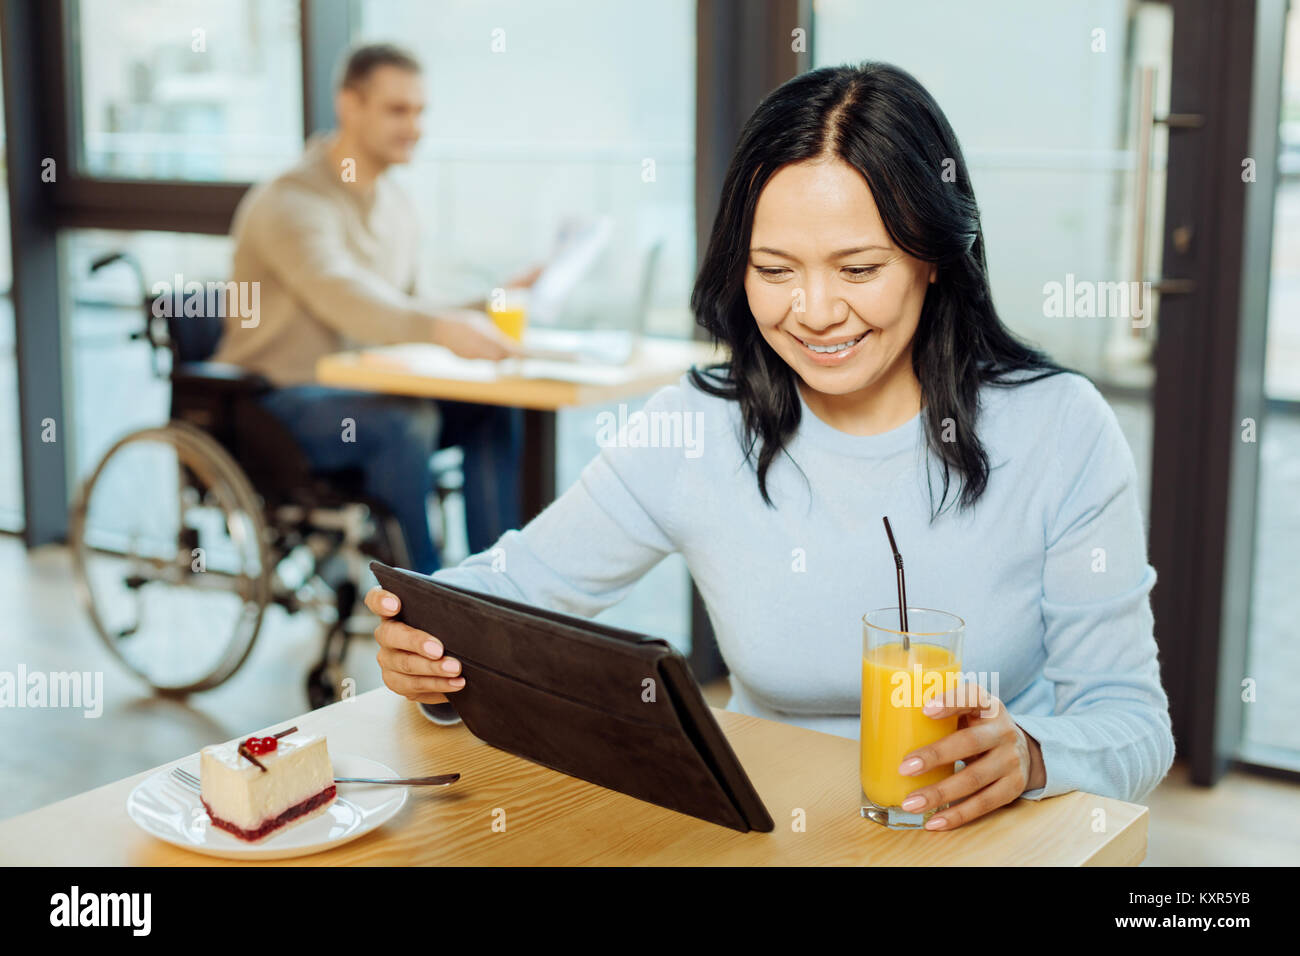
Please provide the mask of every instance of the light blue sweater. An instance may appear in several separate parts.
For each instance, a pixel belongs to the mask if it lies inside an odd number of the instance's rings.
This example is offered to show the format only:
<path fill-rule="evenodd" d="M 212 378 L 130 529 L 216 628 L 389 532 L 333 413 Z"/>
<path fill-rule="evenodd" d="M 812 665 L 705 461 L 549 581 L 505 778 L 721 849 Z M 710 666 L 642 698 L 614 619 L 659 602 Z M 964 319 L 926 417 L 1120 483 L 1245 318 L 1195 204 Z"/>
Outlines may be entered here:
<path fill-rule="evenodd" d="M 934 456 L 926 456 L 921 415 L 886 433 L 859 437 L 837 431 L 803 405 L 800 425 L 786 456 L 777 456 L 767 476 L 774 510 L 763 503 L 741 449 L 738 405 L 700 392 L 686 379 L 651 396 L 639 423 L 633 414 L 619 441 L 607 441 L 576 483 L 521 531 L 510 531 L 491 549 L 434 574 L 434 579 L 581 616 L 593 616 L 621 599 L 638 579 L 671 552 L 681 552 L 708 608 L 734 692 L 727 709 L 856 739 L 859 735 L 861 619 L 867 610 L 897 605 L 896 576 L 881 517 L 887 514 L 905 562 L 908 604 L 951 612 L 966 621 L 962 672 L 975 672 L 1041 746 L 1047 785 L 1023 795 L 1033 800 L 1078 789 L 1136 802 L 1149 793 L 1169 770 L 1175 753 L 1166 697 L 1161 685 L 1149 595 L 1157 576 L 1149 564 L 1132 455 L 1111 408 L 1087 378 L 1067 373 L 1010 388 L 983 387 L 977 425 L 992 467 L 986 491 L 972 510 L 946 512 L 931 525 L 925 468 L 929 467 L 937 501 L 943 481 Z M 449 704 L 423 708 L 434 722 L 456 722 Z"/>

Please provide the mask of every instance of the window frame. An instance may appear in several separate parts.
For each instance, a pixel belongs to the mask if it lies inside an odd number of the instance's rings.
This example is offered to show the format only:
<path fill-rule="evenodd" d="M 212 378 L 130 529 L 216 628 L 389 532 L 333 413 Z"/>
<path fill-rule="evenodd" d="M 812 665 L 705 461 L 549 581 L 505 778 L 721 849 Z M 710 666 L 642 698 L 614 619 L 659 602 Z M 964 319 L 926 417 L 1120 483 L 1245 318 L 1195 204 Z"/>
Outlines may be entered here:
<path fill-rule="evenodd" d="M 55 160 L 57 177 L 51 187 L 57 228 L 97 228 L 130 231 L 169 231 L 210 234 L 227 234 L 237 205 L 252 184 L 244 181 L 195 182 L 175 180 L 104 177 L 85 173 L 78 167 L 81 137 L 80 61 L 78 50 L 80 0 L 62 0 L 42 6 L 36 17 L 47 48 L 58 54 L 41 59 L 41 88 L 49 91 L 44 138 L 49 156 Z M 303 142 L 312 131 L 332 125 L 332 66 L 347 45 L 350 26 L 356 19 L 353 1 L 299 0 L 299 41 L 302 75 Z"/>

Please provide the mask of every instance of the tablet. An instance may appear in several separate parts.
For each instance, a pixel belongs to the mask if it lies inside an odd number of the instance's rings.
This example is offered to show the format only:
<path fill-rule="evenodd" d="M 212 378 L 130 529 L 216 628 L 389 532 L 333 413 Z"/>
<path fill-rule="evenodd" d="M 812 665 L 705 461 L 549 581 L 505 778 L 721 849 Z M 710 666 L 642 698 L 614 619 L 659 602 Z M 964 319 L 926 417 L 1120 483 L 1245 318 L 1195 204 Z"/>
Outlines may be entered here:
<path fill-rule="evenodd" d="M 398 595 L 403 607 L 396 619 L 438 637 L 449 656 L 461 661 L 465 687 L 447 696 L 469 731 L 486 743 L 541 765 L 657 805 L 740 831 L 772 832 L 774 823 L 717 723 L 683 657 L 665 641 L 437 581 L 374 561 L 370 566 L 382 587 Z"/>

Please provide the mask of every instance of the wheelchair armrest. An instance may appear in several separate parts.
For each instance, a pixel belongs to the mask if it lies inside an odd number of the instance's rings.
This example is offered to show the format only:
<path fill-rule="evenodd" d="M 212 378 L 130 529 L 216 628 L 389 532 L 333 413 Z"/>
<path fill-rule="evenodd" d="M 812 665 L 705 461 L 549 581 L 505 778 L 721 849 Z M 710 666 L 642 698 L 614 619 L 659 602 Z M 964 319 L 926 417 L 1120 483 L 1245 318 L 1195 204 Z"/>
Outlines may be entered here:
<path fill-rule="evenodd" d="M 215 391 L 256 395 L 271 390 L 272 384 L 260 374 L 236 365 L 207 361 L 181 363 L 174 367 L 171 377 L 174 385 L 198 386 Z"/>

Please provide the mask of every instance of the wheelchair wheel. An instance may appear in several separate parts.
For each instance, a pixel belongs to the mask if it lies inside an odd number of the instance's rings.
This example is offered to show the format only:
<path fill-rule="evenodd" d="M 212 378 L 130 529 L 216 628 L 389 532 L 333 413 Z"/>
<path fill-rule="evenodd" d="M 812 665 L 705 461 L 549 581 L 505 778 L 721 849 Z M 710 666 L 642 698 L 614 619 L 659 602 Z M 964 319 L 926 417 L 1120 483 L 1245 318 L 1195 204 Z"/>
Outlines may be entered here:
<path fill-rule="evenodd" d="M 111 448 L 79 490 L 70 520 L 71 547 L 79 596 L 95 628 L 112 653 L 160 693 L 181 695 L 218 686 L 235 672 L 250 653 L 271 594 L 272 565 L 263 505 L 242 469 L 217 441 L 191 425 L 174 422 L 128 434 Z"/>

